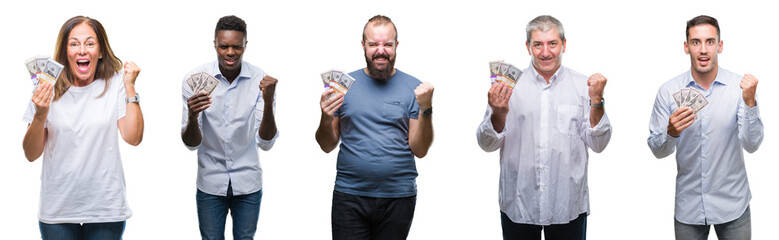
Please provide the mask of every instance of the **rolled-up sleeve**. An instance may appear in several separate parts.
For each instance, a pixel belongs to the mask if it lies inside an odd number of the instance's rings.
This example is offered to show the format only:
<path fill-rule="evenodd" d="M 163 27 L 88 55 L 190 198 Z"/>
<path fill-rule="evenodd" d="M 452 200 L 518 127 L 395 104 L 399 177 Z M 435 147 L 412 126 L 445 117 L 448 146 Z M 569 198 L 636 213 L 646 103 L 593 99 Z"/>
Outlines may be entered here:
<path fill-rule="evenodd" d="M 492 152 L 498 149 L 503 145 L 506 133 L 508 129 L 508 124 L 505 124 L 504 128 L 500 133 L 495 131 L 491 120 L 492 111 L 490 107 L 488 106 L 483 120 L 479 126 L 476 133 L 477 141 L 479 145 L 484 151 L 488 152 Z"/>

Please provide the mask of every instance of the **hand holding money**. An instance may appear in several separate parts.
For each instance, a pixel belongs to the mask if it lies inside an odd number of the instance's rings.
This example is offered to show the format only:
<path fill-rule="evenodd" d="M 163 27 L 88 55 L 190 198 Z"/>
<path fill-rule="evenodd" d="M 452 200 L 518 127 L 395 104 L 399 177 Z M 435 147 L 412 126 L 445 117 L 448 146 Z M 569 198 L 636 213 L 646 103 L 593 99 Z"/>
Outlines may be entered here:
<path fill-rule="evenodd" d="M 266 104 L 272 103 L 273 101 L 274 94 L 276 85 L 278 81 L 278 80 L 268 75 L 266 75 L 261 81 L 259 87 L 262 92 L 263 100 L 264 100 Z"/>
<path fill-rule="evenodd" d="M 692 108 L 688 107 L 683 107 L 676 110 L 669 118 L 669 123 L 668 125 L 667 134 L 673 137 L 679 137 L 682 131 L 688 127 L 693 123 L 695 118 L 695 114 Z"/>
<path fill-rule="evenodd" d="M 432 107 L 432 100 L 434 89 L 433 85 L 427 82 L 426 82 L 419 84 L 417 88 L 414 91 L 420 110 L 424 111 L 426 109 Z"/>
<path fill-rule="evenodd" d="M 492 108 L 493 112 L 493 116 L 496 116 L 505 119 L 505 118 L 509 111 L 509 101 L 513 92 L 509 85 L 500 82 L 492 84 L 492 85 L 488 93 L 488 105 Z"/>
<path fill-rule="evenodd" d="M 322 93 L 320 101 L 320 106 L 322 113 L 322 120 L 330 120 L 334 117 L 335 111 L 341 107 L 343 103 L 343 96 L 339 93 L 335 93 L 332 97 L 328 97 L 336 91 L 332 88 L 328 88 Z"/>
<path fill-rule="evenodd" d="M 40 120 L 45 121 L 47 117 L 48 112 L 53 93 L 53 85 L 47 83 L 39 84 L 34 92 L 31 100 L 35 104 L 36 112 L 34 117 Z"/>
<path fill-rule="evenodd" d="M 758 84 L 758 80 L 754 76 L 750 74 L 745 74 L 740 83 L 740 87 L 742 90 L 742 97 L 745 104 L 750 107 L 755 107 L 756 103 L 755 97 L 757 84 Z"/>
<path fill-rule="evenodd" d="M 694 114 L 694 120 L 697 120 L 697 113 L 703 109 L 708 103 L 708 101 L 705 97 L 702 92 L 695 88 L 689 87 L 681 90 L 673 95 L 674 100 L 678 108 L 682 108 L 687 107 L 691 108 Z"/>
<path fill-rule="evenodd" d="M 206 91 L 201 91 L 196 93 L 187 100 L 188 107 L 190 116 L 195 117 L 201 112 L 205 110 L 210 106 L 211 102 L 211 98 Z"/>
<path fill-rule="evenodd" d="M 123 79 L 125 84 L 134 86 L 136 80 L 141 70 L 137 65 L 136 63 L 129 61 L 131 62 L 125 62 L 124 65 L 124 70 Z"/>
<path fill-rule="evenodd" d="M 587 81 L 589 97 L 593 103 L 599 103 L 602 101 L 604 89 L 607 81 L 605 77 L 598 73 L 594 73 Z"/>

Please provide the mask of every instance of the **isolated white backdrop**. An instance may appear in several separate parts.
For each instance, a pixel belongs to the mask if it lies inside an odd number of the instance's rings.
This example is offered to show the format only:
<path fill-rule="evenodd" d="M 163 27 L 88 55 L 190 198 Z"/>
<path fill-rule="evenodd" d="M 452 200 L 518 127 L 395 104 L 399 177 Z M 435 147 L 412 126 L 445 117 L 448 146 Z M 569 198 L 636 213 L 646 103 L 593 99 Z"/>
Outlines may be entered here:
<path fill-rule="evenodd" d="M 135 61 L 142 69 L 137 85 L 146 126 L 144 140 L 138 148 L 121 143 L 129 202 L 134 214 L 128 221 L 124 239 L 199 239 L 195 202 L 196 156 L 182 145 L 179 134 L 182 106 L 180 88 L 184 74 L 198 65 L 216 59 L 212 45 L 214 25 L 220 16 L 235 14 L 248 22 L 248 46 L 243 58 L 279 79 L 276 117 L 281 136 L 272 150 L 260 154 L 264 175 L 264 191 L 257 239 L 329 239 L 331 197 L 335 173 L 336 152 L 323 154 L 313 138 L 319 119 L 318 99 L 322 90 L 319 73 L 333 68 L 351 71 L 365 66 L 359 42 L 363 24 L 376 13 L 391 16 L 400 32 L 396 67 L 434 85 L 434 115 L 435 141 L 427 157 L 417 160 L 419 192 L 416 213 L 409 239 L 499 239 L 501 235 L 498 205 L 498 153 L 485 153 L 476 145 L 475 132 L 486 107 L 486 92 L 489 87 L 488 61 L 503 60 L 524 67 L 530 59 L 524 46 L 526 23 L 537 15 L 550 14 L 563 21 L 569 45 L 562 64 L 588 75 L 599 71 L 609 79 L 605 92 L 608 113 L 614 127 L 611 143 L 602 154 L 591 154 L 589 169 L 592 211 L 588 223 L 589 239 L 672 239 L 673 233 L 675 158 L 654 159 L 646 144 L 649 118 L 656 91 L 663 82 L 689 69 L 689 58 L 683 51 L 685 20 L 704 13 L 720 19 L 724 48 L 719 64 L 736 73 L 753 73 L 760 81 L 758 92 L 766 138 L 756 154 L 746 154 L 746 165 L 754 198 L 751 204 L 754 240 L 774 237 L 773 224 L 779 212 L 779 195 L 775 187 L 777 162 L 769 156 L 777 156 L 776 105 L 776 49 L 771 42 L 777 39 L 775 11 L 764 2 L 736 1 L 601 2 L 579 1 L 470 1 L 465 3 L 416 1 L 196 1 L 178 2 L 156 1 L 49 1 L 33 4 L 15 0 L 0 9 L 2 27 L 0 69 L 6 81 L 0 99 L 3 105 L 0 171 L 0 231 L 5 239 L 35 239 L 39 237 L 37 222 L 41 161 L 27 163 L 20 145 L 27 126 L 20 120 L 30 97 L 31 85 L 22 61 L 36 54 L 52 54 L 59 26 L 72 16 L 85 15 L 100 20 L 107 30 L 113 50 L 124 61 Z"/>

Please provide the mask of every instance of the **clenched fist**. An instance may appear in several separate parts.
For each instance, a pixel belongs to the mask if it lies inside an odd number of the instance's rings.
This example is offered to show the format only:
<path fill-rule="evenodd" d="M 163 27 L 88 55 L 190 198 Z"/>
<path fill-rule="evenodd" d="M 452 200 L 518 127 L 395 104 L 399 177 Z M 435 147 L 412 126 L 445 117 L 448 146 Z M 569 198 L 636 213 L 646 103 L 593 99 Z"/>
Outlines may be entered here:
<path fill-rule="evenodd" d="M 742 97 L 745 104 L 751 108 L 756 105 L 755 95 L 756 93 L 756 89 L 758 82 L 757 78 L 750 74 L 745 74 L 740 83 L 740 87 L 742 90 Z"/>
<path fill-rule="evenodd" d="M 599 73 L 594 73 L 587 81 L 588 89 L 588 93 L 590 98 L 594 103 L 598 103 L 602 101 L 604 89 L 607 82 L 607 79 Z"/>
<path fill-rule="evenodd" d="M 276 85 L 278 81 L 278 80 L 268 75 L 266 75 L 261 81 L 259 87 L 262 92 L 263 100 L 267 103 L 272 103 L 273 101 L 274 94 Z"/>
<path fill-rule="evenodd" d="M 414 91 L 415 96 L 419 106 L 421 110 L 424 110 L 428 108 L 432 107 L 432 99 L 434 88 L 430 83 L 426 82 L 419 84 L 418 86 Z"/>
<path fill-rule="evenodd" d="M 123 79 L 125 84 L 127 84 L 134 85 L 137 78 L 141 70 L 135 63 L 130 61 L 131 62 L 125 62 L 124 65 L 124 72 Z"/>

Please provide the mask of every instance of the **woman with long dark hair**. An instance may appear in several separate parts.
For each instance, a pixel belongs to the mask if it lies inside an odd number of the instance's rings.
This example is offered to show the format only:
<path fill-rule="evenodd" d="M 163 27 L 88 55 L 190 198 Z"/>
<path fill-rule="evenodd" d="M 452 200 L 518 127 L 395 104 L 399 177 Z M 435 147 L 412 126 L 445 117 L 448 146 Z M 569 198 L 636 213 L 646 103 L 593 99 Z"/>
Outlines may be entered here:
<path fill-rule="evenodd" d="M 53 58 L 65 67 L 54 86 L 42 82 L 37 87 L 23 119 L 29 125 L 23 141 L 25 156 L 31 163 L 43 155 L 42 165 L 39 222 L 42 239 L 121 239 L 126 221 L 131 215 L 125 195 L 125 183 L 119 149 L 117 131 L 128 144 L 135 146 L 141 142 L 143 135 L 143 118 L 135 88 L 135 82 L 140 70 L 134 62 L 123 63 L 113 53 L 104 28 L 98 21 L 87 17 L 77 16 L 66 21 L 60 29 Z"/>

